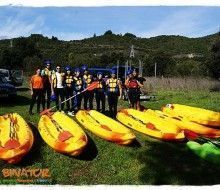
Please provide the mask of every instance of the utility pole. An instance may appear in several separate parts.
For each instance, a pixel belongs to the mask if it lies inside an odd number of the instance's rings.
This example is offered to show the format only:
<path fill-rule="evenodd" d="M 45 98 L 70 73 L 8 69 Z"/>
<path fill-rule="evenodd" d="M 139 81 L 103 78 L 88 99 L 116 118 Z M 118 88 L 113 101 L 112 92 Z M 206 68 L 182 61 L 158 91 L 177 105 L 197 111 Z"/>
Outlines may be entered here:
<path fill-rule="evenodd" d="M 155 61 L 155 70 L 154 68 L 155 75 L 155 79 L 157 76 L 157 63 Z"/>
<path fill-rule="evenodd" d="M 117 78 L 118 80 L 119 70 L 119 60 L 117 60 Z"/>
<path fill-rule="evenodd" d="M 139 73 L 141 77 L 143 74 L 142 62 L 143 61 L 139 60 Z"/>

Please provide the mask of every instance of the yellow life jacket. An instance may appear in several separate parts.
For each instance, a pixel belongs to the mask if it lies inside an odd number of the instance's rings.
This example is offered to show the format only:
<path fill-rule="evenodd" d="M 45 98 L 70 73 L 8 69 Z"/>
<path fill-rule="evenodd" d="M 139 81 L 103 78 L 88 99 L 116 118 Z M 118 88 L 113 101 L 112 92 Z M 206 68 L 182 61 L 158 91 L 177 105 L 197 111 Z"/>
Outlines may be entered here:
<path fill-rule="evenodd" d="M 91 84 L 92 80 L 92 76 L 90 74 L 88 75 L 83 75 L 83 78 L 85 82 L 87 85 Z"/>
<path fill-rule="evenodd" d="M 98 81 L 97 89 L 102 89 L 103 87 L 103 81 L 101 80 L 102 81 Z"/>
<path fill-rule="evenodd" d="M 75 81 L 74 86 L 75 90 L 81 90 L 82 88 L 83 81 L 82 81 L 81 77 L 75 77 L 74 75 L 74 79 Z"/>
<path fill-rule="evenodd" d="M 71 75 L 66 75 L 65 80 L 65 85 L 68 87 L 72 87 L 73 80 L 73 76 Z"/>
<path fill-rule="evenodd" d="M 52 75 L 52 71 L 47 68 L 45 68 L 44 71 L 45 75 L 49 77 Z"/>
<path fill-rule="evenodd" d="M 108 91 L 111 92 L 118 92 L 118 79 L 115 79 L 111 78 L 109 79 L 108 80 Z"/>

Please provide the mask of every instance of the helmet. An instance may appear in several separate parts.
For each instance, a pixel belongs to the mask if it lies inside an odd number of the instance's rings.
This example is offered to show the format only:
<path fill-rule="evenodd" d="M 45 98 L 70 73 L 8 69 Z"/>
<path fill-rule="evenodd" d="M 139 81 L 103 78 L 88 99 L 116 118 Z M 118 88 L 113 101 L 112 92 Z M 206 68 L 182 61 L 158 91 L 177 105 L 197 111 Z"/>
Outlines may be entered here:
<path fill-rule="evenodd" d="M 127 75 L 128 75 L 132 74 L 132 70 L 131 69 L 127 71 Z"/>
<path fill-rule="evenodd" d="M 51 66 L 52 62 L 49 58 L 48 60 L 44 60 L 44 63 L 45 65 L 50 64 Z"/>
<path fill-rule="evenodd" d="M 80 68 L 75 68 L 75 72 L 81 72 Z"/>
<path fill-rule="evenodd" d="M 51 101 L 55 101 L 57 99 L 56 95 L 51 95 L 50 99 Z"/>
<path fill-rule="evenodd" d="M 103 73 L 99 71 L 98 73 L 97 71 L 97 77 L 99 75 L 103 75 Z"/>
<path fill-rule="evenodd" d="M 116 74 L 116 70 L 112 69 L 111 72 L 111 74 Z"/>
<path fill-rule="evenodd" d="M 65 69 L 67 71 L 71 71 L 71 67 L 70 66 L 66 66 Z"/>
<path fill-rule="evenodd" d="M 87 70 L 88 68 L 88 66 L 87 65 L 83 65 L 81 68 L 83 69 L 81 70 Z"/>

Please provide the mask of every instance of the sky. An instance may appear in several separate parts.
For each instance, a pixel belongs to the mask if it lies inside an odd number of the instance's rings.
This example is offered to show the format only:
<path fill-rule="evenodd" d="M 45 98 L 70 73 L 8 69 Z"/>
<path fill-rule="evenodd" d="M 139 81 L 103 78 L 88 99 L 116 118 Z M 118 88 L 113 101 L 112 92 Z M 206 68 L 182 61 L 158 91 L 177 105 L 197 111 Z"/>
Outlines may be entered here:
<path fill-rule="evenodd" d="M 91 37 L 95 34 L 98 35 L 102 35 L 105 31 L 110 30 L 116 34 L 132 33 L 139 37 L 147 38 L 162 35 L 180 35 L 190 37 L 199 37 L 212 34 L 218 32 L 220 28 L 220 7 L 200 6 L 145 6 L 139 7 L 135 6 L 103 7 L 33 7 L 11 6 L 0 6 L 0 39 L 11 38 L 23 36 L 28 36 L 32 34 L 42 34 L 49 37 L 55 36 L 62 40 L 76 40 Z"/>

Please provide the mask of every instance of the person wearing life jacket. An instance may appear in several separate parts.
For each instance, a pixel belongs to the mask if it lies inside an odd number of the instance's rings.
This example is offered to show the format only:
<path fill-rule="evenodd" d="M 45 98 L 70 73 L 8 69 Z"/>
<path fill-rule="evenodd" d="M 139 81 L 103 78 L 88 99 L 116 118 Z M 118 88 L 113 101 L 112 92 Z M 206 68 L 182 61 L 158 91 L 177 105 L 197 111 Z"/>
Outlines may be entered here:
<path fill-rule="evenodd" d="M 132 73 L 132 75 L 128 76 L 128 77 L 125 82 L 125 84 L 128 89 L 128 96 L 130 103 L 131 108 L 136 108 L 134 109 L 140 110 L 140 88 L 144 86 L 138 81 L 138 74 L 135 68 Z"/>
<path fill-rule="evenodd" d="M 40 113 L 40 105 L 42 102 L 43 92 L 44 88 L 43 83 L 43 78 L 41 76 L 41 71 L 39 67 L 36 71 L 36 74 L 32 76 L 30 82 L 31 96 L 32 96 L 30 105 L 29 110 L 29 114 L 32 115 L 33 115 L 33 114 L 32 110 L 37 99 L 37 112 Z"/>
<path fill-rule="evenodd" d="M 95 80 L 99 82 L 98 83 L 96 90 L 95 88 L 95 96 L 97 108 L 97 111 L 101 111 L 103 114 L 105 111 L 105 85 L 106 87 L 105 83 L 106 84 L 103 78 L 103 76 L 102 72 L 98 72 L 97 75 L 97 79 Z M 100 109 L 100 102 L 102 106 L 102 109 Z"/>
<path fill-rule="evenodd" d="M 93 76 L 89 73 L 88 69 L 89 68 L 85 65 L 82 66 L 83 78 L 83 89 L 85 89 L 94 81 Z M 90 90 L 92 91 L 87 91 L 83 94 L 84 102 L 84 109 L 87 110 L 88 108 L 88 101 L 89 103 L 89 109 L 92 110 L 93 108 L 94 91 L 95 90 Z"/>
<path fill-rule="evenodd" d="M 126 92 L 128 100 L 129 106 L 131 109 L 132 105 L 131 107 L 131 102 L 130 102 L 128 94 L 129 90 L 127 86 L 126 85 L 126 80 L 125 82 Z M 128 79 L 132 77 L 132 71 L 133 70 L 129 69 L 126 74 L 127 74 L 127 78 L 125 79 Z"/>
<path fill-rule="evenodd" d="M 75 116 L 74 115 L 77 111 L 81 109 L 82 95 L 83 94 L 80 94 L 83 90 L 83 80 L 81 74 L 81 70 L 80 68 L 76 68 L 74 73 L 73 82 L 73 86 L 72 84 L 73 90 L 73 95 L 79 94 L 78 95 L 73 98 L 72 103 L 72 108 L 71 113 L 67 113 L 71 116 Z"/>
<path fill-rule="evenodd" d="M 47 108 L 51 107 L 50 106 L 51 89 L 51 81 L 52 71 L 51 67 L 52 61 L 50 60 L 45 60 L 44 63 L 45 67 L 42 71 L 44 79 L 44 93 L 46 97 L 44 97 L 48 100 L 46 102 L 47 104 Z M 44 105 L 45 108 L 45 102 L 43 103 Z"/>
<path fill-rule="evenodd" d="M 64 83 L 65 93 L 65 98 L 68 99 L 73 96 L 73 79 L 74 81 L 73 77 L 74 78 L 71 71 L 71 67 L 70 66 L 66 66 L 65 69 Z M 66 103 L 67 110 L 68 114 L 70 114 L 71 108 L 70 109 L 70 104 L 71 100 L 68 100 Z"/>
<path fill-rule="evenodd" d="M 106 81 L 107 91 L 108 102 L 110 115 L 113 118 L 115 118 L 117 113 L 117 110 L 118 98 L 121 99 L 122 93 L 121 82 L 116 77 L 116 72 L 115 70 L 111 70 L 111 77 Z"/>
<path fill-rule="evenodd" d="M 51 82 L 52 95 L 55 95 L 56 97 L 56 106 L 57 110 L 58 110 L 62 111 L 63 113 L 64 108 L 64 104 L 61 104 L 61 109 L 62 110 L 60 110 L 60 99 L 62 103 L 62 101 L 64 101 L 65 94 L 64 89 L 64 78 L 65 74 L 61 72 L 61 67 L 58 65 L 56 68 L 56 72 L 54 72 L 52 73 Z"/>

